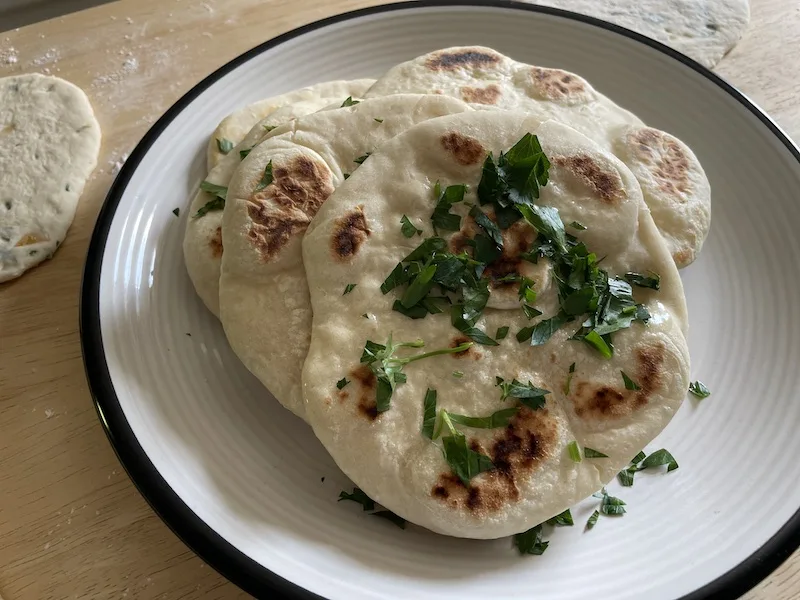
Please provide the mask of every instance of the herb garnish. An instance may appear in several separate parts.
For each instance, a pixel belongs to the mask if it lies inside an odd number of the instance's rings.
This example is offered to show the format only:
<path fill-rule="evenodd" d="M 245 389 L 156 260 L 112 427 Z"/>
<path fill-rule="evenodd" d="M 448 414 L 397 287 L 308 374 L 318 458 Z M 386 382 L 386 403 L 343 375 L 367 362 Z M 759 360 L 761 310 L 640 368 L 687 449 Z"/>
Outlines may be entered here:
<path fill-rule="evenodd" d="M 274 179 L 273 174 L 273 170 L 272 159 L 266 166 L 263 174 L 261 179 L 255 189 L 256 192 L 264 189 L 272 183 Z"/>
<path fill-rule="evenodd" d="M 375 509 L 375 502 L 365 494 L 361 489 L 354 487 L 352 493 L 348 493 L 344 491 L 340 493 L 338 501 L 347 500 L 353 501 L 362 505 L 363 511 L 370 511 Z"/>
<path fill-rule="evenodd" d="M 568 396 L 570 392 L 571 381 L 575 371 L 576 365 L 574 361 L 570 366 L 568 371 L 568 375 L 564 387 L 564 394 Z"/>
<path fill-rule="evenodd" d="M 424 346 L 422 339 L 414 342 L 401 342 L 393 343 L 391 333 L 385 345 L 378 344 L 368 340 L 363 351 L 360 362 L 368 365 L 377 378 L 377 387 L 376 398 L 377 412 L 384 412 L 390 408 L 391 398 L 396 386 L 406 381 L 406 375 L 402 371 L 405 365 L 415 361 L 434 356 L 462 352 L 470 348 L 472 343 L 468 342 L 452 348 L 446 348 L 403 358 L 399 358 L 393 355 L 401 348 L 420 348 Z"/>
<path fill-rule="evenodd" d="M 698 380 L 689 384 L 689 392 L 696 397 L 700 399 L 705 399 L 711 395 L 709 388 L 704 384 Z"/>
<path fill-rule="evenodd" d="M 266 133 L 268 133 L 272 131 L 277 128 L 277 126 L 267 125 L 263 125 L 263 128 Z"/>
<path fill-rule="evenodd" d="M 624 371 L 620 371 L 623 379 L 624 385 L 626 390 L 638 391 L 642 388 L 628 376 Z"/>
<path fill-rule="evenodd" d="M 403 215 L 401 219 L 401 231 L 404 237 L 409 238 L 413 237 L 415 235 L 421 235 L 423 231 L 415 226 L 408 218 L 406 215 Z"/>
<path fill-rule="evenodd" d="M 574 526 L 574 521 L 570 509 L 566 509 L 566 510 L 559 514 L 547 520 L 546 523 L 550 525 L 557 526 Z"/>
<path fill-rule="evenodd" d="M 350 177 L 351 174 L 349 173 L 343 173 L 343 179 L 346 180 Z"/>
<path fill-rule="evenodd" d="M 631 284 L 639 287 L 648 288 L 656 290 L 660 290 L 660 276 L 657 274 L 651 271 L 649 276 L 641 275 L 643 274 L 629 272 L 625 274 L 624 279 Z"/>
<path fill-rule="evenodd" d="M 421 432 L 423 436 L 432 439 L 436 422 L 437 391 L 433 389 L 428 389 L 424 398 L 423 420 Z"/>
<path fill-rule="evenodd" d="M 234 143 L 229 140 L 225 138 L 217 138 L 216 143 L 219 151 L 223 154 L 228 154 L 234 147 Z"/>
<path fill-rule="evenodd" d="M 350 293 L 350 292 L 358 285 L 354 283 L 350 283 L 348 284 L 347 284 L 344 290 L 342 295 L 346 295 Z"/>
<path fill-rule="evenodd" d="M 515 379 L 510 382 L 506 382 L 503 378 L 497 376 L 495 385 L 500 387 L 502 391 L 501 402 L 510 397 L 520 400 L 524 405 L 533 410 L 537 410 L 545 406 L 546 401 L 545 397 L 550 391 L 536 387 L 530 382 L 524 384 Z"/>
<path fill-rule="evenodd" d="M 584 458 L 608 458 L 608 455 L 588 447 L 584 447 Z"/>
<path fill-rule="evenodd" d="M 361 164 L 371 155 L 371 152 L 366 152 L 364 155 L 360 156 L 353 161 L 354 163 Z"/>
<path fill-rule="evenodd" d="M 577 441 L 574 440 L 569 443 L 567 447 L 569 455 L 572 461 L 579 464 L 582 460 L 580 449 L 578 445 Z"/>
<path fill-rule="evenodd" d="M 461 216 L 449 212 L 452 205 L 463 201 L 468 186 L 463 185 L 451 185 L 438 195 L 437 202 L 431 217 L 434 230 L 456 231 L 460 229 L 461 225 Z M 439 189 L 438 185 L 435 189 Z"/>
<path fill-rule="evenodd" d="M 660 466 L 667 466 L 666 472 L 668 473 L 679 468 L 679 465 L 672 455 L 665 449 L 660 449 L 646 456 L 644 452 L 639 452 L 632 460 L 629 467 L 619 472 L 617 476 L 619 481 L 623 486 L 628 487 L 632 486 L 634 482 L 634 474 L 639 471 Z"/>
<path fill-rule="evenodd" d="M 180 208 L 178 207 L 174 209 L 173 209 L 172 213 L 177 217 L 179 217 L 180 213 Z"/>
<path fill-rule="evenodd" d="M 519 409 L 516 407 L 499 410 L 486 417 L 472 417 L 448 412 L 447 414 L 453 424 L 454 423 L 473 428 L 482 429 L 493 429 L 507 426 L 512 418 L 516 415 Z"/>
<path fill-rule="evenodd" d="M 586 527 L 587 530 L 591 530 L 595 525 L 601 513 L 597 510 L 595 510 L 589 518 L 587 522 Z"/>
<path fill-rule="evenodd" d="M 200 189 L 205 192 L 215 195 L 215 197 L 204 205 L 193 215 L 193 218 L 198 218 L 203 216 L 209 212 L 224 209 L 228 188 L 214 184 L 204 180 L 200 185 Z"/>
<path fill-rule="evenodd" d="M 464 434 L 455 429 L 449 415 L 446 411 L 440 411 L 441 424 L 446 427 L 450 435 L 442 437 L 444 456 L 454 474 L 467 486 L 472 478 L 483 472 L 495 469 L 494 465 L 489 457 L 473 450 L 468 447 L 466 438 Z"/>
<path fill-rule="evenodd" d="M 200 185 L 200 190 L 211 194 L 216 196 L 224 201 L 227 195 L 228 189 L 226 186 L 217 185 L 207 181 L 203 181 Z"/>
<path fill-rule="evenodd" d="M 350 383 L 350 382 L 347 378 L 343 378 L 337 382 L 336 387 L 340 390 Z"/>
<path fill-rule="evenodd" d="M 378 123 L 383 123 L 384 121 L 384 119 L 378 118 L 374 118 L 374 121 Z"/>
<path fill-rule="evenodd" d="M 496 340 L 500 340 L 504 339 L 507 335 L 509 331 L 509 327 L 507 326 L 502 326 L 497 329 L 497 331 L 495 337 Z"/>
<path fill-rule="evenodd" d="M 464 374 L 462 371 L 457 370 L 452 372 L 453 377 L 458 378 L 458 379 L 463 378 Z"/>
<path fill-rule="evenodd" d="M 625 502 L 618 498 L 609 495 L 604 487 L 601 492 L 593 494 L 594 497 L 601 499 L 600 507 L 599 509 L 602 514 L 610 516 L 620 516 L 626 513 Z"/>
<path fill-rule="evenodd" d="M 522 533 L 514 534 L 514 544 L 521 555 L 529 554 L 534 555 L 542 555 L 550 543 L 542 540 L 542 525 L 540 524 Z"/>
<path fill-rule="evenodd" d="M 578 230 L 585 230 L 588 228 L 579 222 L 573 221 L 568 225 L 572 228 Z"/>
<path fill-rule="evenodd" d="M 344 101 L 341 106 L 342 107 L 346 107 L 353 106 L 361 102 L 357 100 L 353 100 L 352 96 L 348 96 Z"/>
<path fill-rule="evenodd" d="M 244 160 L 249 154 L 252 150 L 252 148 L 247 148 L 249 149 L 244 149 L 239 151 L 240 156 L 240 160 Z"/>

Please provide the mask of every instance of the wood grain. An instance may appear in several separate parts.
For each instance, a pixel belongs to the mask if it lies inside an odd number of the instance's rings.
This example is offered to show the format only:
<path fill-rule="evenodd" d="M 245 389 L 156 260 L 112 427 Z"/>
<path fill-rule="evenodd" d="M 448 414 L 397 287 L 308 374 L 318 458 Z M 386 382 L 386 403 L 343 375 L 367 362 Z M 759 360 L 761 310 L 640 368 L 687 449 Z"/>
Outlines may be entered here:
<path fill-rule="evenodd" d="M 71 80 L 89 93 L 105 136 L 98 168 L 86 189 L 70 233 L 55 258 L 16 281 L 0 286 L 0 593 L 5 600 L 90 599 L 232 599 L 248 597 L 190 552 L 151 511 L 122 470 L 99 424 L 90 399 L 81 362 L 77 317 L 81 271 L 92 227 L 115 170 L 152 122 L 197 81 L 250 47 L 294 27 L 335 13 L 376 3 L 370 0 L 344 0 L 333 4 L 325 0 L 124 0 L 0 35 L 0 76 L 29 71 L 51 73 Z M 768 111 L 791 136 L 800 137 L 800 61 L 794 60 L 800 49 L 800 5 L 790 0 L 752 0 L 752 24 L 744 39 L 716 69 Z M 746 597 L 750 600 L 788 600 L 800 597 L 800 555 L 796 555 Z"/>

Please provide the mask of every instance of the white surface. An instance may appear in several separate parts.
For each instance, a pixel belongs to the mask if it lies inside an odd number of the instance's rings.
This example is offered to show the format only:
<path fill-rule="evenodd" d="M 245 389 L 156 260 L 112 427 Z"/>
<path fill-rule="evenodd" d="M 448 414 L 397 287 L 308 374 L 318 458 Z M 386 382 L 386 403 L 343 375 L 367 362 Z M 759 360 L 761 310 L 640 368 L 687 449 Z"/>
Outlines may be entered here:
<path fill-rule="evenodd" d="M 659 600 L 679 597 L 725 573 L 766 542 L 799 507 L 800 404 L 792 400 L 800 384 L 799 316 L 789 303 L 798 293 L 800 246 L 795 235 L 800 218 L 796 194 L 800 181 L 800 166 L 756 118 L 730 96 L 687 67 L 647 47 L 594 27 L 555 17 L 510 10 L 439 8 L 378 14 L 311 32 L 262 54 L 214 84 L 168 126 L 132 178 L 111 227 L 101 282 L 101 326 L 110 370 L 123 410 L 147 455 L 186 504 L 232 544 L 277 574 L 330 598 L 513 598 L 581 599 L 586 597 Z M 405 531 L 362 513 L 356 504 L 335 502 L 347 482 L 304 424 L 279 406 L 232 356 L 217 322 L 195 295 L 183 266 L 180 246 L 186 210 L 176 219 L 166 198 L 191 198 L 203 175 L 206 138 L 222 117 L 246 102 L 325 79 L 373 77 L 395 63 L 436 48 L 461 44 L 486 44 L 519 60 L 575 71 L 650 124 L 674 133 L 694 148 L 713 184 L 712 234 L 697 262 L 682 272 L 690 309 L 693 376 L 707 382 L 714 395 L 701 403 L 690 399 L 651 448 L 668 447 L 682 466 L 670 475 L 639 474 L 634 488 L 609 487 L 628 503 L 628 514 L 619 519 L 602 518 L 588 534 L 581 527 L 596 504 L 590 500 L 574 511 L 577 527 L 557 529 L 545 556 L 519 558 L 508 540 L 481 542 L 445 538 L 411 527 Z"/>

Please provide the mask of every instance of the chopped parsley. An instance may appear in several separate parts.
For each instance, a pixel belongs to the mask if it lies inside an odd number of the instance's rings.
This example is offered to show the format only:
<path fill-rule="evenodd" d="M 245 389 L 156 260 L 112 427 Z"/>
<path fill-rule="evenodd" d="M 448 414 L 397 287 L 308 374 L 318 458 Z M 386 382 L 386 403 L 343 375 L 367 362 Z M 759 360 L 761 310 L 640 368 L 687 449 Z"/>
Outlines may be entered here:
<path fill-rule="evenodd" d="M 587 522 L 586 527 L 587 530 L 591 530 L 595 525 L 601 513 L 597 510 L 595 510 L 589 518 Z"/>
<path fill-rule="evenodd" d="M 588 447 L 584 447 L 584 457 L 588 459 L 589 458 L 608 458 L 608 455 Z"/>
<path fill-rule="evenodd" d="M 343 179 L 346 180 L 350 177 L 351 174 L 349 173 L 343 173 Z"/>
<path fill-rule="evenodd" d="M 344 290 L 342 295 L 346 295 L 350 293 L 357 285 L 358 284 L 351 283 L 347 284 Z"/>
<path fill-rule="evenodd" d="M 516 415 L 519 409 L 516 407 L 499 410 L 485 417 L 473 417 L 447 412 L 451 422 L 457 424 L 472 428 L 483 429 L 493 429 L 507 426 L 512 418 Z"/>
<path fill-rule="evenodd" d="M 504 339 L 507 335 L 509 331 L 509 327 L 507 326 L 502 326 L 497 329 L 497 331 L 495 337 L 496 340 L 500 340 Z"/>
<path fill-rule="evenodd" d="M 436 419 L 437 391 L 429 388 L 426 392 L 424 399 L 423 418 L 423 422 L 421 431 L 423 436 L 433 440 L 434 429 L 436 424 Z"/>
<path fill-rule="evenodd" d="M 662 466 L 667 466 L 666 472 L 668 473 L 679 468 L 679 465 L 670 452 L 665 449 L 660 449 L 648 455 L 643 452 L 639 452 L 632 460 L 629 467 L 619 472 L 617 476 L 619 483 L 625 487 L 633 486 L 635 473 L 642 470 Z"/>
<path fill-rule="evenodd" d="M 401 231 L 404 237 L 409 238 L 413 237 L 415 235 L 421 235 L 423 231 L 415 226 L 408 218 L 406 215 L 403 215 L 401 219 Z"/>
<path fill-rule="evenodd" d="M 390 334 L 385 346 L 368 340 L 363 351 L 360 362 L 368 365 L 377 378 L 376 404 L 378 413 L 385 412 L 390 408 L 392 395 L 397 385 L 406 382 L 406 376 L 402 369 L 411 362 L 438 355 L 462 352 L 470 348 L 472 343 L 468 342 L 452 348 L 446 348 L 402 358 L 395 357 L 395 353 L 402 348 L 420 348 L 424 346 L 422 339 L 414 342 L 393 342 Z"/>
<path fill-rule="evenodd" d="M 689 384 L 689 392 L 696 397 L 700 399 L 704 399 L 710 396 L 711 392 L 707 386 L 700 381 L 698 380 Z"/>
<path fill-rule="evenodd" d="M 361 489 L 354 487 L 352 493 L 348 493 L 344 491 L 340 493 L 338 501 L 347 500 L 353 501 L 362 505 L 363 511 L 370 511 L 375 509 L 375 502 L 364 493 Z"/>
<path fill-rule="evenodd" d="M 224 201 L 226 200 L 228 189 L 226 186 L 217 185 L 207 181 L 203 181 L 200 185 L 200 190 L 211 194 L 219 198 Z"/>
<path fill-rule="evenodd" d="M 515 379 L 509 382 L 498 376 L 496 379 L 496 386 L 500 387 L 502 392 L 501 401 L 503 401 L 510 397 L 520 400 L 524 405 L 533 410 L 538 410 L 545 406 L 546 401 L 545 397 L 550 391 L 536 387 L 530 382 L 524 384 Z"/>
<path fill-rule="evenodd" d="M 660 290 L 660 275 L 650 271 L 648 276 L 637 273 L 630 272 L 625 274 L 624 279 L 629 283 L 636 286 L 656 290 Z"/>
<path fill-rule="evenodd" d="M 641 387 L 628 376 L 624 371 L 620 371 L 623 379 L 625 389 L 635 391 L 641 390 Z"/>
<path fill-rule="evenodd" d="M 461 218 L 459 215 L 449 212 L 453 204 L 463 202 L 467 187 L 465 184 L 448 186 L 438 195 L 437 202 L 431 217 L 434 230 L 457 231 L 461 228 Z"/>
<path fill-rule="evenodd" d="M 180 208 L 178 207 L 174 209 L 173 209 L 172 213 L 177 217 L 179 217 L 180 213 Z"/>
<path fill-rule="evenodd" d="M 542 555 L 547 549 L 549 542 L 542 540 L 542 525 L 540 524 L 522 533 L 514 534 L 514 544 L 521 555 Z"/>
<path fill-rule="evenodd" d="M 249 154 L 252 150 L 252 148 L 247 148 L 249 149 L 244 149 L 239 151 L 240 156 L 240 160 L 244 160 Z"/>
<path fill-rule="evenodd" d="M 341 106 L 342 107 L 346 107 L 353 106 L 361 102 L 357 100 L 353 100 L 352 96 L 348 96 L 344 101 Z"/>
<path fill-rule="evenodd" d="M 453 371 L 452 376 L 459 379 L 462 378 L 463 378 L 464 374 L 462 371 L 455 370 L 457 371 Z"/>
<path fill-rule="evenodd" d="M 263 125 L 263 128 L 266 133 L 268 133 L 272 131 L 277 128 L 277 126 L 267 125 Z"/>
<path fill-rule="evenodd" d="M 566 509 L 566 510 L 559 514 L 547 520 L 546 523 L 550 525 L 557 526 L 574 526 L 574 521 L 570 509 Z"/>
<path fill-rule="evenodd" d="M 234 147 L 234 143 L 226 138 L 217 138 L 216 142 L 218 150 L 223 154 L 228 154 Z"/>
<path fill-rule="evenodd" d="M 577 441 L 574 440 L 569 443 L 567 447 L 569 455 L 572 461 L 579 464 L 582 460 L 580 449 L 578 445 Z"/>
<path fill-rule="evenodd" d="M 601 499 L 600 507 L 599 510 L 601 514 L 611 516 L 620 516 L 626 513 L 625 502 L 618 498 L 609 495 L 604 487 L 601 491 L 593 496 Z"/>
<path fill-rule="evenodd" d="M 469 486 L 470 480 L 481 473 L 494 469 L 494 465 L 489 457 L 468 447 L 466 436 L 455 428 L 447 411 L 440 411 L 441 424 L 447 428 L 449 435 L 442 437 L 443 450 L 445 459 L 450 467 L 451 471 L 460 479 L 465 486 Z"/>
<path fill-rule="evenodd" d="M 570 366 L 568 371 L 568 375 L 564 387 L 564 393 L 567 397 L 570 393 L 571 381 L 575 371 L 576 365 L 574 361 Z"/>
<path fill-rule="evenodd" d="M 193 217 L 194 218 L 199 218 L 212 211 L 223 210 L 225 206 L 225 197 L 217 196 L 204 205 L 205 206 L 200 207 Z M 224 188 L 225 192 L 227 192 L 227 188 Z M 203 191 L 209 191 L 208 189 Z"/>
<path fill-rule="evenodd" d="M 350 382 L 347 378 L 343 378 L 337 382 L 336 387 L 340 390 L 350 383 Z"/>
<path fill-rule="evenodd" d="M 585 230 L 588 228 L 585 226 L 577 221 L 573 221 L 568 225 L 572 228 L 578 230 Z"/>
<path fill-rule="evenodd" d="M 256 192 L 264 189 L 272 183 L 274 179 L 273 174 L 273 170 L 272 159 L 266 166 L 263 174 L 261 179 L 255 189 Z"/>
<path fill-rule="evenodd" d="M 353 161 L 354 163 L 361 164 L 371 155 L 371 152 L 366 152 L 365 154 L 360 156 Z"/>
<path fill-rule="evenodd" d="M 374 121 L 378 123 L 383 123 L 384 121 L 384 119 L 380 118 L 374 118 Z"/>

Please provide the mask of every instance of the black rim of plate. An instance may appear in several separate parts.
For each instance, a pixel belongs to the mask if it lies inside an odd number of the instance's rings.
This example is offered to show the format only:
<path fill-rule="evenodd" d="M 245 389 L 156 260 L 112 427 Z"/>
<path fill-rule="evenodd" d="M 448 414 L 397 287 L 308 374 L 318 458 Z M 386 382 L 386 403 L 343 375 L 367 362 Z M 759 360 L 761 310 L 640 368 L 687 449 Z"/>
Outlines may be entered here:
<path fill-rule="evenodd" d="M 133 482 L 155 511 L 176 534 L 204 560 L 235 584 L 256 597 L 279 594 L 283 597 L 302 599 L 321 598 L 261 566 L 221 537 L 191 510 L 162 477 L 140 445 L 121 408 L 106 362 L 100 324 L 99 300 L 101 269 L 105 245 L 116 209 L 133 174 L 150 148 L 169 124 L 206 89 L 223 76 L 261 53 L 308 32 L 340 22 L 374 14 L 433 7 L 481 6 L 543 13 L 589 24 L 640 42 L 684 64 L 724 90 L 758 118 L 782 143 L 793 157 L 800 162 L 800 151 L 780 128 L 748 98 L 714 73 L 673 49 L 637 33 L 600 20 L 566 11 L 505 0 L 423 0 L 376 6 L 341 14 L 305 25 L 276 37 L 239 56 L 204 79 L 183 96 L 152 126 L 133 151 L 114 182 L 101 209 L 89 246 L 82 284 L 80 312 L 80 329 L 85 370 L 95 406 L 110 442 Z M 800 546 L 800 508 L 782 528 L 751 556 L 720 577 L 679 600 L 714 600 L 738 598 L 769 575 Z"/>

